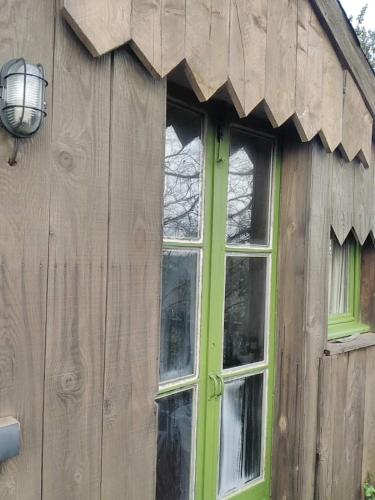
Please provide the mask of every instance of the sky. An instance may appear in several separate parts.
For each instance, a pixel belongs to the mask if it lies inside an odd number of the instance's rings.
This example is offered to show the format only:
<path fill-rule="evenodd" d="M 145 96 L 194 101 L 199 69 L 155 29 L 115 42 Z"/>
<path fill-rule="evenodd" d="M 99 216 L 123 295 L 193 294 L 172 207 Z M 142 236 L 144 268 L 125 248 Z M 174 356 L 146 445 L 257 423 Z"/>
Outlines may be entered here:
<path fill-rule="evenodd" d="M 355 18 L 359 13 L 363 5 L 368 4 L 368 8 L 367 13 L 365 19 L 365 23 L 366 27 L 375 30 L 375 0 L 340 0 L 340 1 L 348 16 L 352 16 Z"/>

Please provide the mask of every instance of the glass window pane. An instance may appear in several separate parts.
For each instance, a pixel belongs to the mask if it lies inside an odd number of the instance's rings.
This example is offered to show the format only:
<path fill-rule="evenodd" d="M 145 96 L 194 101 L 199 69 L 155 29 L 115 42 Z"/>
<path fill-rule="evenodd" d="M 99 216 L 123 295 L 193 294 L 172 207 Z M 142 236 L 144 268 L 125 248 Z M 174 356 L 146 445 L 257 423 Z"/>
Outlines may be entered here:
<path fill-rule="evenodd" d="M 162 382 L 186 376 L 194 373 L 197 323 L 198 285 L 198 267 L 199 255 L 197 251 L 187 251 L 172 250 L 163 252 L 162 279 L 161 329 L 160 350 L 160 378 Z"/>
<path fill-rule="evenodd" d="M 167 110 L 167 121 L 165 151 L 165 175 L 164 198 L 164 237 L 171 239 L 194 240 L 199 239 L 201 234 L 202 182 L 203 163 L 202 128 L 202 115 L 170 104 Z"/>
<path fill-rule="evenodd" d="M 349 312 L 349 289 L 350 261 L 351 243 L 348 239 L 341 247 L 335 238 L 331 238 L 330 245 L 329 276 L 329 314 L 344 314 Z"/>
<path fill-rule="evenodd" d="M 226 264 L 225 310 L 224 319 L 224 354 L 223 365 L 225 369 L 258 362 L 264 359 L 264 353 L 267 283 L 267 257 L 242 257 L 228 256 Z"/>
<path fill-rule="evenodd" d="M 156 500 L 189 500 L 190 496 L 192 439 L 193 390 L 183 392 L 171 395 L 158 400 L 158 429 L 157 474 L 157 487 Z"/>
<path fill-rule="evenodd" d="M 261 475 L 262 453 L 263 374 L 256 375 L 226 383 L 222 404 L 220 458 L 220 471 L 219 494 L 222 496 L 242 487 L 248 482 L 257 478 Z"/>
<path fill-rule="evenodd" d="M 272 148 L 272 142 L 264 138 L 255 137 L 237 129 L 231 129 L 231 135 L 228 188 L 228 201 L 227 240 L 228 244 L 239 245 L 269 245 L 269 213 L 270 191 Z"/>

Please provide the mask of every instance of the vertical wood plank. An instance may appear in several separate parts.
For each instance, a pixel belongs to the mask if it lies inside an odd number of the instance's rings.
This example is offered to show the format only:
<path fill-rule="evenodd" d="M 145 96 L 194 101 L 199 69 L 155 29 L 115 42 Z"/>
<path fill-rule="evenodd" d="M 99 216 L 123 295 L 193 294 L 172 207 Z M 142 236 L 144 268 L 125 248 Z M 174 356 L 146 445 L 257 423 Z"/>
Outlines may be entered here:
<path fill-rule="evenodd" d="M 158 389 L 158 376 L 161 254 L 164 142 L 166 95 L 166 82 L 153 80 L 132 56 L 124 50 L 115 53 L 113 84 L 112 107 L 109 261 L 105 388 L 103 443 L 103 466 L 102 499 L 110 498 L 153 500 L 155 493 L 156 435 L 156 419 L 154 399 Z"/>
<path fill-rule="evenodd" d="M 296 90 L 296 112 L 294 116 L 294 122 L 300 136 L 303 141 L 309 141 L 321 130 L 322 100 L 323 66 L 322 63 L 324 34 L 319 22 L 308 0 L 298 0 L 298 28 Z"/>
<path fill-rule="evenodd" d="M 231 0 L 230 23 L 230 36 L 229 67 L 227 87 L 232 100 L 240 116 L 246 116 L 263 100 L 265 93 L 267 25 L 268 0 L 254 0 L 250 10 L 248 0 Z"/>
<path fill-rule="evenodd" d="M 132 0 L 97 0 L 63 0 L 62 13 L 76 34 L 94 57 L 100 56 L 128 42 L 131 37 L 131 16 Z"/>
<path fill-rule="evenodd" d="M 42 129 L 36 137 L 21 144 L 16 166 L 11 167 L 8 162 L 13 146 L 10 136 L 1 129 L 0 134 L 0 362 L 0 417 L 13 416 L 20 420 L 22 437 L 22 455 L 0 465 L 0 498 L 6 500 L 41 500 L 42 443 L 43 437 L 43 402 L 47 272 L 48 262 L 48 225 L 51 149 L 51 128 L 53 112 L 51 98 L 52 93 L 50 86 L 47 93 L 48 105 L 48 116 Z M 53 72 L 54 3 L 49 0 L 15 0 L 1 4 L 0 56 L 2 64 L 13 57 L 23 56 L 32 63 L 43 63 L 47 77 L 51 83 Z"/>
<path fill-rule="evenodd" d="M 165 76 L 184 59 L 185 53 L 185 0 L 137 0 L 133 2 L 132 17 L 132 47 L 142 62 L 149 70 L 153 74 L 157 76 Z"/>
<path fill-rule="evenodd" d="M 345 71 L 345 88 L 344 99 L 341 150 L 347 161 L 352 161 L 358 154 L 361 161 L 368 167 L 371 162 L 372 123 L 372 120 L 360 93 L 349 71 Z"/>
<path fill-rule="evenodd" d="M 323 357 L 320 361 L 320 367 L 319 386 L 320 390 L 319 399 L 319 414 L 317 440 L 317 472 L 316 483 L 317 487 L 316 496 L 317 500 L 332 500 L 332 495 L 333 457 L 332 457 L 334 437 L 335 419 L 335 406 L 333 402 L 337 396 L 335 378 L 333 377 L 334 371 L 332 365 L 333 357 Z"/>
<path fill-rule="evenodd" d="M 374 186 L 374 174 L 375 170 L 374 166 L 366 169 L 360 162 L 353 161 L 354 179 L 353 221 L 354 228 L 360 244 L 363 245 L 371 230 L 372 216 L 372 207 L 375 200 L 374 197 L 375 193 Z"/>
<path fill-rule="evenodd" d="M 342 445 L 344 445 L 344 467 L 338 473 L 340 476 L 340 480 L 344 487 L 342 499 L 352 500 L 354 498 L 361 498 L 362 494 L 362 467 L 364 436 L 365 389 L 366 385 L 366 350 L 362 350 L 354 351 L 349 353 L 347 382 L 347 389 L 345 414 L 345 432 L 344 441 L 338 444 L 339 446 L 338 453 L 342 452 Z"/>
<path fill-rule="evenodd" d="M 297 0 L 268 1 L 267 53 L 266 56 L 266 75 L 265 108 L 268 117 L 274 127 L 277 127 L 284 123 L 295 111 L 296 66 L 297 32 Z"/>
<path fill-rule="evenodd" d="M 308 499 L 313 499 L 315 486 L 316 443 L 319 383 L 319 361 L 322 356 L 328 335 L 327 327 L 328 309 L 328 284 L 327 280 L 330 225 L 328 207 L 330 199 L 330 157 L 316 140 L 311 143 L 312 156 L 311 161 L 311 183 L 308 201 L 309 211 L 307 227 L 307 238 L 308 244 L 305 263 L 306 269 L 305 309 L 304 344 L 302 375 L 304 382 L 302 393 L 302 407 L 303 415 L 299 451 L 301 473 L 299 498 Z"/>
<path fill-rule="evenodd" d="M 365 411 L 364 434 L 363 463 L 362 461 L 362 480 L 363 484 L 367 480 L 368 474 L 374 474 L 375 468 L 375 424 L 374 426 L 375 418 L 375 393 L 374 389 L 375 383 L 375 347 L 366 350 L 366 366 L 365 389 Z"/>
<path fill-rule="evenodd" d="M 317 429 L 319 373 L 319 360 L 322 356 L 327 336 L 327 260 L 330 227 L 328 213 L 329 200 L 330 156 L 326 155 L 318 140 L 304 145 L 292 145 L 287 139 L 283 161 L 281 211 L 279 296 L 279 332 L 278 367 L 276 399 L 276 417 L 273 450 L 273 496 L 280 499 L 298 498 L 313 500 L 315 485 L 316 439 Z"/>
<path fill-rule="evenodd" d="M 279 309 L 278 326 L 278 358 L 277 383 L 275 401 L 275 425 L 273 443 L 273 472 L 272 497 L 281 499 L 300 498 L 298 491 L 299 463 L 299 436 L 301 431 L 303 378 L 302 373 L 304 342 L 304 309 L 306 239 L 307 200 L 310 187 L 311 157 L 310 145 L 294 143 L 287 139 L 284 144 L 282 179 L 280 235 L 279 293 L 278 298 Z M 290 253 L 290 247 L 295 250 Z"/>
<path fill-rule="evenodd" d="M 361 318 L 362 322 L 370 326 L 371 330 L 375 332 L 375 252 L 373 242 L 368 239 L 362 248 L 361 277 Z"/>
<path fill-rule="evenodd" d="M 106 285 L 109 149 L 110 83 L 110 57 L 105 57 L 97 61 L 91 59 L 58 16 L 56 27 L 54 101 L 52 185 L 51 190 L 48 299 L 47 318 L 46 375 L 44 424 L 45 434 L 43 454 L 43 498 L 58 500 L 100 500 L 101 466 L 102 414 Z"/>
<path fill-rule="evenodd" d="M 226 83 L 228 75 L 229 26 L 229 18 L 230 2 L 226 0 L 195 0 L 186 3 L 186 25 L 185 50 L 187 75 L 191 85 L 196 94 L 201 101 L 206 101 L 222 86 Z"/>
<path fill-rule="evenodd" d="M 322 128 L 320 133 L 320 137 L 327 151 L 332 152 L 338 147 L 342 139 L 343 94 L 344 86 L 344 73 L 340 62 L 327 36 L 323 36 L 323 80 L 322 103 L 322 114 L 321 118 Z"/>
<path fill-rule="evenodd" d="M 331 224 L 333 229 L 341 246 L 352 228 L 354 220 L 354 167 L 352 163 L 346 163 L 338 153 L 335 153 L 332 158 L 331 202 L 330 204 L 331 212 Z"/>

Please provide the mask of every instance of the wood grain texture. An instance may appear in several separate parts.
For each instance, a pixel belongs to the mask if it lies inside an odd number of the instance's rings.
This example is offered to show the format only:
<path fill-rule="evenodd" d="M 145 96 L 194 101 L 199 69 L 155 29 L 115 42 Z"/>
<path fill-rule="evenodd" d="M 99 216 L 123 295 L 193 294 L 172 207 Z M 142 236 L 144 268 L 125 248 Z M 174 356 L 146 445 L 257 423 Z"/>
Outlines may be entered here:
<path fill-rule="evenodd" d="M 110 85 L 110 56 L 94 61 L 87 57 L 86 51 L 76 43 L 75 39 L 58 16 L 56 28 L 54 100 L 52 184 L 51 188 L 49 263 L 47 323 L 43 464 L 43 498 L 58 500 L 99 500 L 101 479 L 102 403 L 103 397 L 104 358 L 108 208 Z"/>
<path fill-rule="evenodd" d="M 327 151 L 332 152 L 338 147 L 342 139 L 343 94 L 344 84 L 344 75 L 342 66 L 326 35 L 323 36 L 323 80 L 322 103 L 322 115 L 321 120 L 322 126 L 320 137 Z"/>
<path fill-rule="evenodd" d="M 330 203 L 331 217 L 331 222 L 332 228 L 341 246 L 342 245 L 352 228 L 354 220 L 354 165 L 351 163 L 346 163 L 340 155 L 336 153 L 332 155 L 331 192 L 331 199 Z"/>
<path fill-rule="evenodd" d="M 186 3 L 186 29 L 185 44 L 186 70 L 189 81 L 198 98 L 202 101 L 206 101 L 221 87 L 226 83 L 228 75 L 229 26 L 230 1 L 226 0 L 195 0 Z"/>
<path fill-rule="evenodd" d="M 368 324 L 373 332 L 375 332 L 375 253 L 372 240 L 368 239 L 362 249 L 361 276 L 361 311 L 363 323 Z"/>
<path fill-rule="evenodd" d="M 357 38 L 349 23 L 343 10 L 340 6 L 338 0 L 310 0 L 317 14 L 322 25 L 335 49 L 340 55 L 341 60 L 350 68 L 351 73 L 360 89 L 369 108 L 373 117 L 375 116 L 375 80 L 374 75 L 361 49 Z"/>
<path fill-rule="evenodd" d="M 301 146 L 293 145 L 286 139 L 284 146 L 281 210 L 279 296 L 279 339 L 275 426 L 273 444 L 273 496 L 280 499 L 299 498 L 314 500 L 316 447 L 319 383 L 319 360 L 323 354 L 327 336 L 327 260 L 321 255 L 327 255 L 330 229 L 329 216 L 329 180 L 330 170 L 326 163 L 331 160 L 317 140 Z"/>
<path fill-rule="evenodd" d="M 246 116 L 263 100 L 265 93 L 266 59 L 267 29 L 268 0 L 257 0 L 253 2 L 250 10 L 248 0 L 231 0 L 230 23 L 230 42 L 228 80 L 227 87 L 232 100 L 240 116 Z"/>
<path fill-rule="evenodd" d="M 266 52 L 266 66 L 265 109 L 268 117 L 274 127 L 278 127 L 291 117 L 295 111 L 296 67 L 297 29 L 297 0 L 268 1 L 267 51 Z"/>
<path fill-rule="evenodd" d="M 320 500 L 350 500 L 362 498 L 362 469 L 365 421 L 366 375 L 367 355 L 369 351 L 362 349 L 353 352 L 322 358 L 320 366 L 320 411 L 318 445 L 317 482 L 316 498 Z"/>
<path fill-rule="evenodd" d="M 363 484 L 367 480 L 368 474 L 372 474 L 375 469 L 375 424 L 374 426 L 375 418 L 375 393 L 374 389 L 375 383 L 375 347 L 367 349 L 366 356 L 365 394 L 365 406 L 364 429 L 364 437 L 363 441 L 364 445 L 363 450 L 362 473 L 362 480 Z"/>
<path fill-rule="evenodd" d="M 248 116 L 261 102 L 273 127 L 278 127 L 292 117 L 302 141 L 310 141 L 318 132 L 327 151 L 332 153 L 340 144 L 346 159 L 350 161 L 357 157 L 367 167 L 370 163 L 375 102 L 371 101 L 371 89 L 375 90 L 375 77 L 363 68 L 363 55 L 360 50 L 347 50 L 352 42 L 353 34 L 336 0 L 301 0 L 252 0 L 126 0 L 64 0 L 63 14 L 93 55 L 98 56 L 129 41 L 140 60 L 155 77 L 165 77 L 184 60 L 187 78 L 200 101 L 207 101 L 224 85 L 240 117 Z M 343 106 L 344 80 L 344 67 L 348 67 L 348 89 L 345 95 L 345 110 Z M 338 45 L 338 40 L 346 37 L 344 51 Z M 339 26 L 327 25 L 327 20 Z M 364 78 L 364 82 L 358 80 L 358 74 Z"/>
<path fill-rule="evenodd" d="M 304 313 L 305 273 L 307 200 L 310 187 L 311 157 L 310 145 L 298 145 L 286 140 L 284 148 L 282 178 L 280 236 L 279 248 L 280 253 L 278 305 L 278 350 L 275 405 L 275 427 L 273 437 L 273 473 L 272 496 L 279 499 L 299 498 L 299 438 L 302 415 L 302 397 L 303 383 L 302 372 L 304 345 L 304 336 L 300 333 L 304 331 Z M 295 250 L 290 253 L 290 247 Z"/>
<path fill-rule="evenodd" d="M 303 141 L 309 141 L 321 130 L 323 75 L 323 47 L 324 33 L 310 5 L 309 0 L 298 0 L 297 64 L 296 72 L 296 112 L 293 118 L 298 132 Z"/>
<path fill-rule="evenodd" d="M 131 37 L 131 14 L 132 0 L 63 0 L 62 13 L 76 34 L 94 57 L 100 56 L 128 42 Z"/>
<path fill-rule="evenodd" d="M 345 85 L 343 115 L 343 126 L 341 148 L 343 155 L 347 161 L 351 161 L 359 154 L 361 160 L 367 168 L 371 162 L 372 121 L 366 106 L 352 77 L 347 70 L 345 73 Z"/>
<path fill-rule="evenodd" d="M 156 426 L 156 413 L 154 399 L 158 390 L 158 378 L 161 254 L 164 142 L 166 106 L 166 82 L 153 80 L 127 51 L 118 51 L 115 55 L 114 66 L 112 108 L 110 208 L 108 298 L 105 376 L 104 409 L 102 499 L 110 498 L 153 500 L 155 493 Z"/>
<path fill-rule="evenodd" d="M 156 76 L 165 76 L 185 58 L 185 0 L 133 0 L 132 19 L 132 46 L 135 52 L 150 72 Z"/>
<path fill-rule="evenodd" d="M 0 417 L 14 416 L 21 423 L 22 443 L 22 455 L 0 465 L 0 499 L 5 500 L 41 500 L 42 445 L 43 439 L 43 407 L 47 272 L 48 264 L 48 213 L 50 181 L 52 105 L 51 98 L 51 86 L 47 94 L 48 106 L 48 116 L 40 133 L 31 140 L 21 143 L 16 166 L 11 167 L 8 162 L 13 146 L 10 136 L 1 129 L 0 134 L 0 362 Z M 15 0 L 1 4 L 0 33 L 0 53 L 2 64 L 13 57 L 23 56 L 34 63 L 43 62 L 47 78 L 51 81 L 53 73 L 53 47 L 54 3 L 49 0 Z"/>
<path fill-rule="evenodd" d="M 354 195 L 353 206 L 354 210 L 353 219 L 353 226 L 359 242 L 362 246 L 367 238 L 371 230 L 372 218 L 372 212 L 371 208 L 375 202 L 375 192 L 374 185 L 375 166 L 371 166 L 371 168 L 364 168 L 363 164 L 355 161 L 352 166 L 354 173 Z"/>
<path fill-rule="evenodd" d="M 316 140 L 311 143 L 311 177 L 308 204 L 309 215 L 306 230 L 306 235 L 308 243 L 305 259 L 306 277 L 305 302 L 303 363 L 301 367 L 301 374 L 303 382 L 302 395 L 302 414 L 301 431 L 299 447 L 299 466 L 301 470 L 299 483 L 300 489 L 298 498 L 313 499 L 315 487 L 316 443 L 319 388 L 319 361 L 323 354 L 328 334 L 327 320 L 328 316 L 328 259 L 323 257 L 328 255 L 329 250 L 330 224 L 328 207 L 330 199 L 329 170 L 331 156 L 326 154 L 320 143 Z"/>
<path fill-rule="evenodd" d="M 327 356 L 345 353 L 374 346 L 375 346 L 375 333 L 367 333 L 365 334 L 358 335 L 355 339 L 351 339 L 344 342 L 328 342 L 326 347 L 324 351 Z"/>

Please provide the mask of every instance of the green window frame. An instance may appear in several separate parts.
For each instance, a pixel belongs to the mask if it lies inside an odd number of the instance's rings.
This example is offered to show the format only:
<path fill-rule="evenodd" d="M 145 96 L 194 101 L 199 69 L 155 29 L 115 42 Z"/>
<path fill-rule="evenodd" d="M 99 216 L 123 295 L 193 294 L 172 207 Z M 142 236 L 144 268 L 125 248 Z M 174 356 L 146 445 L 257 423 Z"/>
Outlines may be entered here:
<path fill-rule="evenodd" d="M 338 340 L 338 339 L 369 332 L 370 330 L 369 326 L 361 322 L 360 298 L 361 288 L 361 268 L 362 250 L 360 245 L 353 235 L 349 235 L 341 247 L 344 251 L 344 245 L 349 245 L 348 281 L 348 311 L 344 313 L 334 314 L 329 314 L 328 323 L 328 340 Z M 333 234 L 330 240 L 336 240 L 335 234 Z"/>
<path fill-rule="evenodd" d="M 205 500 L 219 498 L 232 498 L 236 500 L 263 500 L 270 498 L 272 434 L 275 378 L 277 268 L 281 166 L 280 155 L 275 136 L 241 125 L 238 121 L 222 115 L 218 118 L 217 112 L 188 105 L 180 100 L 169 98 L 169 102 L 174 106 L 200 113 L 203 117 L 203 126 L 204 161 L 202 202 L 203 231 L 198 238 L 189 240 L 164 238 L 163 252 L 197 251 L 199 255 L 200 294 L 197 317 L 199 322 L 196 349 L 198 360 L 192 375 L 160 384 L 157 400 L 192 390 L 195 422 L 192 429 L 192 440 L 191 487 L 193 492 L 189 500 Z M 226 242 L 227 220 L 227 197 L 231 132 L 234 128 L 252 136 L 267 139 L 271 145 L 271 168 L 268 231 L 268 243 L 264 245 L 232 245 Z M 266 317 L 267 329 L 264 359 L 260 362 L 223 370 L 223 323 L 224 319 L 226 258 L 231 256 L 253 258 L 258 257 L 267 259 L 267 292 Z M 263 383 L 262 449 L 261 476 L 232 493 L 219 496 L 218 491 L 220 444 L 220 419 L 224 387 L 232 381 L 249 378 L 261 374 Z"/>

